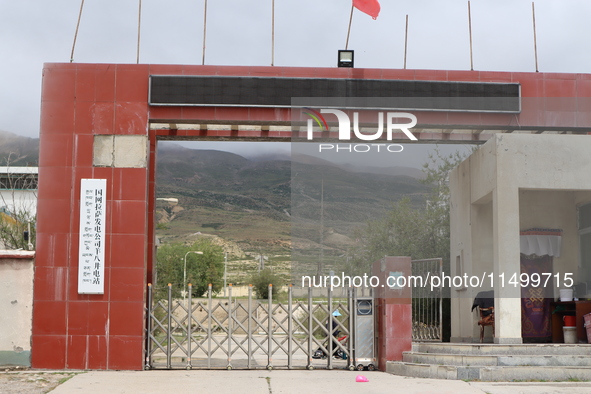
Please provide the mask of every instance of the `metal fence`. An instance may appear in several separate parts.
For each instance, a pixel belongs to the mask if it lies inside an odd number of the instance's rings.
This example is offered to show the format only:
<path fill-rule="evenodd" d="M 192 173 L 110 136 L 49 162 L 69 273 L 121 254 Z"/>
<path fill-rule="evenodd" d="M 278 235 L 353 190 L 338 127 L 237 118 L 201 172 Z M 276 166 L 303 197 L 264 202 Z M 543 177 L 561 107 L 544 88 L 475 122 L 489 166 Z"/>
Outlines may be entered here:
<path fill-rule="evenodd" d="M 430 277 L 442 275 L 443 263 L 441 258 L 433 259 L 413 260 L 411 264 L 413 277 L 421 276 L 424 286 L 417 286 L 413 287 L 412 309 L 412 341 L 442 341 L 442 292 L 440 287 L 432 289 L 426 285 Z"/>
<path fill-rule="evenodd" d="M 288 288 L 287 301 L 276 303 L 270 290 L 268 300 L 255 300 L 250 286 L 247 298 L 233 298 L 231 285 L 227 297 L 214 299 L 210 285 L 206 298 L 191 299 L 192 288 L 189 284 L 187 300 L 173 299 L 172 287 L 168 285 L 168 298 L 155 300 L 153 288 L 149 284 L 148 291 L 145 369 L 218 369 L 329 368 L 342 368 L 355 369 L 351 326 L 355 328 L 355 315 L 353 311 L 356 300 L 355 290 L 349 290 L 346 297 L 333 299 L 332 293 L 327 288 L 327 297 L 313 300 L 310 288 L 307 299 L 293 299 L 292 288 Z M 334 321 L 342 341 L 329 340 Z M 312 357 L 316 354 L 323 353 L 325 357 L 318 359 Z M 335 317 L 331 314 L 338 309 L 341 316 Z M 341 358 L 327 357 L 337 353 Z"/>

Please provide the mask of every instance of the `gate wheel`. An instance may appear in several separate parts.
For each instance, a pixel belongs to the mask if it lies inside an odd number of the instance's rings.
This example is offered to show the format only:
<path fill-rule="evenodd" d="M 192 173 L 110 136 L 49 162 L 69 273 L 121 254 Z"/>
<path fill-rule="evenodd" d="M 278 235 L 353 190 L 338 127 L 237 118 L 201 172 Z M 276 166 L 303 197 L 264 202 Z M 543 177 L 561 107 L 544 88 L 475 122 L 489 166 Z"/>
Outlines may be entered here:
<path fill-rule="evenodd" d="M 358 371 L 362 371 L 364 370 L 364 366 L 362 364 L 358 364 L 356 368 Z"/>
<path fill-rule="evenodd" d="M 312 370 L 315 368 L 311 365 L 308 365 L 307 368 L 308 370 Z"/>
<path fill-rule="evenodd" d="M 353 365 L 349 365 L 348 369 L 351 371 L 355 370 L 355 366 Z"/>
<path fill-rule="evenodd" d="M 230 370 L 232 370 L 232 366 L 230 365 L 229 365 L 225 368 L 229 371 Z"/>
<path fill-rule="evenodd" d="M 375 371 L 375 366 L 373 364 L 369 364 L 368 366 L 368 370 L 371 371 Z"/>
<path fill-rule="evenodd" d="M 267 368 L 267 370 L 272 370 L 273 368 L 273 366 L 272 365 L 268 365 Z"/>

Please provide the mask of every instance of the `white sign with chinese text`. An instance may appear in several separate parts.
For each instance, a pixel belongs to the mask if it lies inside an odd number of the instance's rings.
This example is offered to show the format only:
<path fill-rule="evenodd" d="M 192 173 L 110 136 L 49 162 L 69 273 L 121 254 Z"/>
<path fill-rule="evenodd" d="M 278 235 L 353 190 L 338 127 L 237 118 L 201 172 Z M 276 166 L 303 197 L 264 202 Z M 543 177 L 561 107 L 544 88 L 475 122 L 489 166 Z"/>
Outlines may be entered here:
<path fill-rule="evenodd" d="M 104 294 L 104 268 L 105 222 L 106 200 L 106 179 L 81 179 L 80 210 L 79 253 L 78 294 Z"/>

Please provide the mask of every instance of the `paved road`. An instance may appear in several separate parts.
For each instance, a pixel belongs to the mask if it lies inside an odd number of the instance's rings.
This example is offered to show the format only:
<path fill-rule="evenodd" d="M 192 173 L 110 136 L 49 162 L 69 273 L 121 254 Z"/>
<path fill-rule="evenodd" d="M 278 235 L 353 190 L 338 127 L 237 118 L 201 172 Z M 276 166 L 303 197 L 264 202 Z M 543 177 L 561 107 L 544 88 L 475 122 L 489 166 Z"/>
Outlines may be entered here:
<path fill-rule="evenodd" d="M 397 393 L 412 394 L 416 393 L 457 394 L 520 394 L 560 393 L 579 394 L 591 393 L 591 382 L 541 383 L 510 383 L 478 382 L 409 378 L 378 372 L 363 372 L 336 370 L 316 370 L 312 371 L 298 370 L 253 370 L 247 371 L 197 370 L 185 371 L 181 370 L 165 371 L 151 371 L 92 371 L 77 375 L 51 392 L 53 394 L 81 394 L 106 393 L 110 394 L 129 393 L 194 393 L 235 394 L 239 393 L 254 394 L 285 394 L 318 393 L 354 394 L 367 393 Z M 354 380 L 359 373 L 370 379 L 365 383 L 358 383 Z"/>

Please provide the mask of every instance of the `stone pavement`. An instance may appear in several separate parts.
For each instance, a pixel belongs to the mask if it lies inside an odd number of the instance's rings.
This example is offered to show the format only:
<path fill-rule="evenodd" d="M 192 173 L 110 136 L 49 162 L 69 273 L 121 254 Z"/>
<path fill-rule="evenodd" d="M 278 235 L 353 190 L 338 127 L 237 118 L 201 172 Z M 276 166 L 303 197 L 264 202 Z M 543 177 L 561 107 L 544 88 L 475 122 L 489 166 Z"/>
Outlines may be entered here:
<path fill-rule="evenodd" d="M 256 394 L 334 393 L 343 394 L 376 393 L 397 393 L 412 394 L 417 393 L 458 394 L 502 394 L 565 393 L 574 394 L 591 393 L 591 382 L 563 382 L 557 383 L 521 382 L 515 383 L 493 382 L 467 382 L 455 380 L 439 380 L 402 377 L 380 372 L 364 372 L 337 370 L 316 370 L 312 371 L 298 370 L 248 370 L 244 371 L 204 370 L 154 370 L 150 371 L 91 371 L 77 375 L 52 391 L 52 394 L 106 393 L 110 394 L 129 393 L 200 393 L 233 394 L 239 393 Z M 368 378 L 369 382 L 357 383 L 354 378 L 360 374 Z"/>

